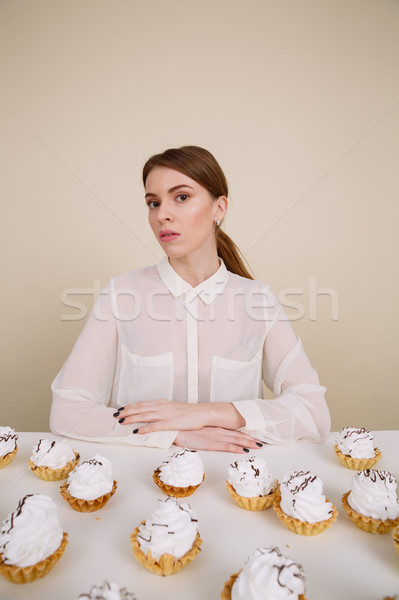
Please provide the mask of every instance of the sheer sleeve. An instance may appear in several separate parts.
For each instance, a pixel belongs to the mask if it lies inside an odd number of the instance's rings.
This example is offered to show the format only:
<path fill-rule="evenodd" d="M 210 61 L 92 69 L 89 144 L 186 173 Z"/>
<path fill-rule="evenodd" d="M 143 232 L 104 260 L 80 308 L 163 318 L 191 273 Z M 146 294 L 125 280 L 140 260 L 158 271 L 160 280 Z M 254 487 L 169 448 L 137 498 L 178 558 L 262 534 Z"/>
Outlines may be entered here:
<path fill-rule="evenodd" d="M 110 289 L 109 284 L 103 291 L 90 314 L 84 328 L 77 340 L 70 355 L 53 382 L 51 387 L 53 396 L 50 417 L 50 427 L 52 432 L 60 435 L 89 441 L 126 443 L 132 445 L 149 446 L 169 448 L 177 435 L 177 431 L 165 431 L 136 436 L 131 431 L 136 427 L 119 424 L 113 415 L 116 409 L 110 405 L 112 390 L 115 383 L 115 376 L 118 346 L 118 337 L 117 324 L 113 314 Z"/>
<path fill-rule="evenodd" d="M 263 360 L 262 369 L 263 379 L 269 389 L 273 390 L 274 399 L 268 400 L 260 398 L 234 402 L 233 404 L 246 421 L 244 431 L 268 443 L 277 444 L 290 444 L 302 438 L 307 438 L 320 443 L 325 440 L 331 428 L 330 414 L 324 397 L 326 388 L 320 385 L 317 373 L 311 365 L 300 340 L 295 334 L 280 304 L 275 298 L 274 306 L 276 308 L 263 350 Z"/>

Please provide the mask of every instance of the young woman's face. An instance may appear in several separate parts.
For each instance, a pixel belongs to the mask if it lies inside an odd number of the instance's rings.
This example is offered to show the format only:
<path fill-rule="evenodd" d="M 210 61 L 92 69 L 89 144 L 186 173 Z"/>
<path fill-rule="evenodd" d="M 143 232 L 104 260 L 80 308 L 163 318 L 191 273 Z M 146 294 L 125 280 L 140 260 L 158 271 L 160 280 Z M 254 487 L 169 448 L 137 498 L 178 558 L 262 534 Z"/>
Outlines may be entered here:
<path fill-rule="evenodd" d="M 223 218 L 227 205 L 227 200 L 222 196 L 215 200 L 206 189 L 192 179 L 176 170 L 166 167 L 155 167 L 150 172 L 147 178 L 145 188 L 146 192 L 145 197 L 148 207 L 149 222 L 154 234 L 167 256 L 174 258 L 181 258 L 199 250 L 202 252 L 215 251 L 215 220 Z"/>

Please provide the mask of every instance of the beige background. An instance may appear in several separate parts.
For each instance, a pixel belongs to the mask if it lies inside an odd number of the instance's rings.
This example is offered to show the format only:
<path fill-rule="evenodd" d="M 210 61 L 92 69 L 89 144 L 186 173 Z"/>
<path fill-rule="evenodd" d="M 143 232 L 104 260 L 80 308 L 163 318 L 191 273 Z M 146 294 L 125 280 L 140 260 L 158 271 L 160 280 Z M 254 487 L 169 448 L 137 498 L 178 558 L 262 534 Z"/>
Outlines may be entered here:
<path fill-rule="evenodd" d="M 23 430 L 46 430 L 51 399 L 50 384 L 72 348 L 85 319 L 74 320 L 80 311 L 61 302 L 70 289 L 81 292 L 73 298 L 91 308 L 94 291 L 112 276 L 158 261 L 162 253 L 147 224 L 141 179 L 141 167 L 149 155 L 180 144 L 201 144 L 216 155 L 230 182 L 231 204 L 225 228 L 245 254 L 257 278 L 267 281 L 286 304 L 301 304 L 288 310 L 325 387 L 335 429 L 351 424 L 377 429 L 399 428 L 397 401 L 398 262 L 399 50 L 399 2 L 392 0 L 167 0 L 1 0 L 0 5 L 1 242 L 2 270 L 2 399 L 0 424 Z"/>

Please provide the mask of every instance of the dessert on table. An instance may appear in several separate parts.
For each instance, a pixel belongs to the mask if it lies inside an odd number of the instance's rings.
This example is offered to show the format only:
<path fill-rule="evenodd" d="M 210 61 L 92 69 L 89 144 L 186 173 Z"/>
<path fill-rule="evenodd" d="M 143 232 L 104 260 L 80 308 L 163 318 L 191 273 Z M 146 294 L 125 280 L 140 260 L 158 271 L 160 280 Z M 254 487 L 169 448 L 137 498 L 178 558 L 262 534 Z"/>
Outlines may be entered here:
<path fill-rule="evenodd" d="M 37 476 L 46 481 L 56 481 L 65 479 L 68 475 L 77 465 L 80 459 L 80 455 L 70 447 L 64 439 L 55 441 L 47 439 L 40 439 L 38 443 L 32 448 L 32 454 L 29 460 L 29 467 Z"/>
<path fill-rule="evenodd" d="M 122 588 L 116 583 L 105 581 L 99 586 L 92 586 L 91 590 L 87 593 L 83 593 L 78 596 L 78 600 L 137 600 L 135 595 L 124 587 Z"/>
<path fill-rule="evenodd" d="M 337 518 L 338 514 L 336 507 L 329 501 L 325 497 L 323 493 L 323 483 L 319 476 L 313 474 L 309 471 L 293 471 L 286 474 L 280 482 L 279 491 L 273 504 L 273 508 L 280 519 L 291 531 L 298 534 L 310 536 L 317 535 L 332 525 Z"/>
<path fill-rule="evenodd" d="M 348 515 L 356 526 L 365 531 L 372 533 L 384 534 L 389 532 L 399 525 L 399 505 L 396 491 L 397 487 L 397 483 L 395 477 L 387 471 L 367 469 L 354 474 L 352 481 L 352 487 L 350 491 L 345 493 L 342 498 L 342 504 Z"/>
<path fill-rule="evenodd" d="M 282 554 L 278 547 L 266 546 L 256 549 L 249 557 L 240 571 L 232 575 L 225 585 L 221 595 L 221 600 L 256 600 L 269 598 L 275 600 L 305 600 L 305 578 L 302 566 Z"/>
<path fill-rule="evenodd" d="M 334 447 L 335 453 L 343 465 L 350 469 L 358 471 L 371 468 L 381 459 L 382 455 L 379 449 L 374 446 L 374 440 L 370 431 L 366 428 L 344 427 L 337 435 L 337 442 Z"/>
<path fill-rule="evenodd" d="M 63 497 L 71 506 L 75 510 L 81 512 L 93 512 L 102 508 L 109 500 L 115 492 L 117 488 L 117 483 L 113 478 L 112 466 L 109 460 L 97 454 L 90 460 L 81 462 L 68 476 L 67 480 L 61 485 L 60 492 Z"/>
<path fill-rule="evenodd" d="M 154 471 L 153 478 L 158 487 L 168 496 L 181 497 L 186 497 L 192 494 L 199 486 L 205 478 L 204 468 L 201 457 L 198 451 L 191 449 L 185 448 L 173 454 L 167 459 Z"/>
<path fill-rule="evenodd" d="M 278 488 L 278 483 L 275 477 L 271 474 L 265 461 L 259 457 L 252 456 L 247 459 L 243 459 L 235 461 L 229 466 L 226 484 L 227 489 L 234 500 L 240 507 L 250 511 L 264 510 L 273 504 Z"/>
<path fill-rule="evenodd" d="M 152 516 L 138 526 L 130 536 L 131 545 L 134 555 L 139 562 L 153 573 L 160 575 L 170 575 L 176 573 L 193 560 L 200 551 L 202 542 L 198 530 L 198 520 L 194 512 L 187 503 L 180 503 L 173 497 L 169 497 L 158 501 L 158 505 Z"/>
<path fill-rule="evenodd" d="M 0 535 L 0 573 L 14 583 L 27 583 L 45 576 L 63 554 L 68 543 L 68 534 L 64 533 L 58 521 L 57 508 L 54 502 L 49 496 L 42 494 L 28 494 L 20 500 L 17 507 L 7 518 L 3 523 Z"/>
<path fill-rule="evenodd" d="M 0 469 L 1 469 L 8 465 L 13 459 L 17 453 L 18 449 L 17 444 L 18 436 L 13 428 L 6 426 L 2 426 L 0 429 Z"/>

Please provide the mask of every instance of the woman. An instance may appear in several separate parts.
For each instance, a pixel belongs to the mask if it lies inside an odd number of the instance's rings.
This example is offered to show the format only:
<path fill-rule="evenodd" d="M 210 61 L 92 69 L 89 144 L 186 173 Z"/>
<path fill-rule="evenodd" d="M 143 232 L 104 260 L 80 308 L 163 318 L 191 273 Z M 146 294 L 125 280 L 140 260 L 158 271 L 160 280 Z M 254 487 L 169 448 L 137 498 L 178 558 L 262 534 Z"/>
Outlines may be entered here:
<path fill-rule="evenodd" d="M 151 157 L 144 166 L 143 178 L 150 225 L 166 256 L 157 265 L 140 269 L 112 279 L 100 296 L 68 359 L 52 384 L 53 398 L 50 422 L 54 433 L 82 439 L 105 441 L 122 441 L 132 444 L 168 448 L 172 443 L 193 448 L 244 453 L 268 443 L 292 443 L 303 436 L 318 441 L 324 440 L 330 428 L 330 416 L 318 378 L 276 298 L 265 284 L 251 278 L 234 243 L 220 228 L 228 207 L 228 188 L 224 174 L 212 154 L 197 146 L 186 146 Z M 262 378 L 275 395 L 273 400 L 263 400 Z"/>

